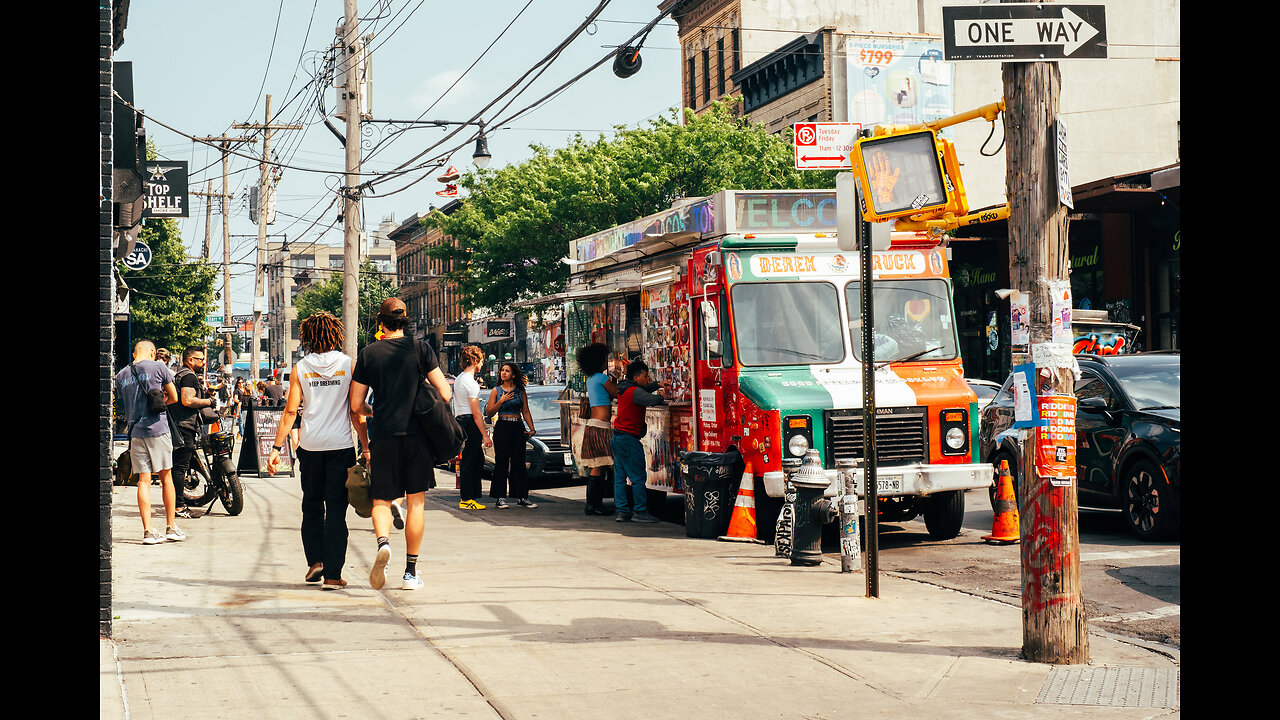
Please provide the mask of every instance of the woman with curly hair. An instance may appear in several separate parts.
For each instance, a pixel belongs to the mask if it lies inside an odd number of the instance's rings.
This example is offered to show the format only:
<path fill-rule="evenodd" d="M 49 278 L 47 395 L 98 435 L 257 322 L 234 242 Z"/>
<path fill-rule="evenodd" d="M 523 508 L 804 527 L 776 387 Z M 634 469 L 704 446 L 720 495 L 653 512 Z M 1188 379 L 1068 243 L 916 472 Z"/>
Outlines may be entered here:
<path fill-rule="evenodd" d="M 529 500 L 525 452 L 526 439 L 535 435 L 534 424 L 528 404 L 524 374 L 514 362 L 504 362 L 500 367 L 498 376 L 499 384 L 491 390 L 485 410 L 486 415 L 497 413 L 493 434 L 494 460 L 495 465 L 489 495 L 494 498 L 496 507 L 502 509 L 508 507 L 506 501 L 509 479 L 510 483 L 510 496 L 516 499 L 519 506 L 527 508 L 536 508 L 537 504 Z"/>
<path fill-rule="evenodd" d="M 299 326 L 300 343 L 310 351 L 291 368 L 288 393 L 267 465 L 268 472 L 274 474 L 279 466 L 280 456 L 301 407 L 301 424 L 297 450 L 302 496 L 302 517 L 301 532 L 307 567 L 305 582 L 323 581 L 322 589 L 342 589 L 348 583 L 341 577 L 348 543 L 346 481 L 348 469 L 357 463 L 352 428 L 367 447 L 364 418 L 351 412 L 348 401 L 353 359 L 341 352 L 345 333 L 340 320 L 325 311 L 308 316 Z"/>

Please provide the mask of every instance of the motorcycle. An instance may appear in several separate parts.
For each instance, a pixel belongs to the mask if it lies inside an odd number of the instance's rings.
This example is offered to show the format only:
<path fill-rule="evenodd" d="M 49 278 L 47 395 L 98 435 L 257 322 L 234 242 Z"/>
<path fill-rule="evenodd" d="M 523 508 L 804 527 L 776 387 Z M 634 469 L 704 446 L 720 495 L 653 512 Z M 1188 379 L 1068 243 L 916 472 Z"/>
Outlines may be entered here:
<path fill-rule="evenodd" d="M 229 515 L 234 516 L 240 514 L 244 506 L 244 493 L 243 486 L 231 457 L 235 438 L 235 431 L 233 427 L 224 431 L 204 433 L 197 441 L 201 451 L 194 453 L 184 484 L 183 491 L 188 507 L 210 506 L 219 499 Z"/>

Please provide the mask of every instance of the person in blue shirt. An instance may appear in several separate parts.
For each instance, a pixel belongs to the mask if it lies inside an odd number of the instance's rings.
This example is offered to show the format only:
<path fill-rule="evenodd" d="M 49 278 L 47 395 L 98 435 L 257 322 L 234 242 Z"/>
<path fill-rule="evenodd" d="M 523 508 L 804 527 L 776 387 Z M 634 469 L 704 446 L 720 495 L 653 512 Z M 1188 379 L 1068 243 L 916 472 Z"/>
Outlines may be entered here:
<path fill-rule="evenodd" d="M 172 442 L 169 419 L 165 408 L 151 409 L 148 393 L 161 392 L 167 405 L 178 401 L 173 372 L 156 360 L 156 347 L 150 340 L 139 340 L 134 346 L 132 362 L 114 377 L 122 414 L 127 418 L 131 462 L 134 471 L 138 473 L 137 497 L 144 533 L 142 542 L 147 545 L 186 540 L 186 535 L 176 526 L 176 495 L 172 473 Z M 163 534 L 152 528 L 150 495 L 151 475 L 156 473 L 161 484 L 167 526 Z"/>

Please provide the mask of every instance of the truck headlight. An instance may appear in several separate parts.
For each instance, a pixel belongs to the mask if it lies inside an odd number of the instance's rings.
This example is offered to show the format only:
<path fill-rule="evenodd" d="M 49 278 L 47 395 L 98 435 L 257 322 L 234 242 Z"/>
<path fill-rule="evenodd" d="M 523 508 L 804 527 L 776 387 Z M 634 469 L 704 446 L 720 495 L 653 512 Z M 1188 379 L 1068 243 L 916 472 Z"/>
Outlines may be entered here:
<path fill-rule="evenodd" d="M 969 452 L 969 415 L 967 409 L 959 408 L 941 410 L 939 414 L 939 427 L 943 441 L 941 449 L 942 454 L 951 456 L 965 454 Z"/>
<path fill-rule="evenodd" d="M 787 449 L 790 454 L 797 457 L 802 457 L 810 447 L 809 441 L 805 435 L 799 434 L 791 435 L 787 445 Z"/>
<path fill-rule="evenodd" d="M 953 449 L 959 450 L 965 445 L 965 434 L 959 427 L 953 427 L 947 431 L 945 438 L 946 444 Z"/>

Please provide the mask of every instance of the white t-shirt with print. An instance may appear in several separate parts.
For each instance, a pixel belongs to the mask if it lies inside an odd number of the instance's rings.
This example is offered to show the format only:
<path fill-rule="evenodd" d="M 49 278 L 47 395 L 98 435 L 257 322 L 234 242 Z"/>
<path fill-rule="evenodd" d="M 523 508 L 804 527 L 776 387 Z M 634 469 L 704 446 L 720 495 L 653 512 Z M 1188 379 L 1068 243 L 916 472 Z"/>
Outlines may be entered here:
<path fill-rule="evenodd" d="M 352 362 L 349 356 L 336 350 L 320 354 L 312 353 L 299 360 L 291 375 L 291 382 L 298 382 L 302 393 L 300 447 L 310 451 L 339 450 L 355 446 L 349 411 L 349 396 Z"/>

